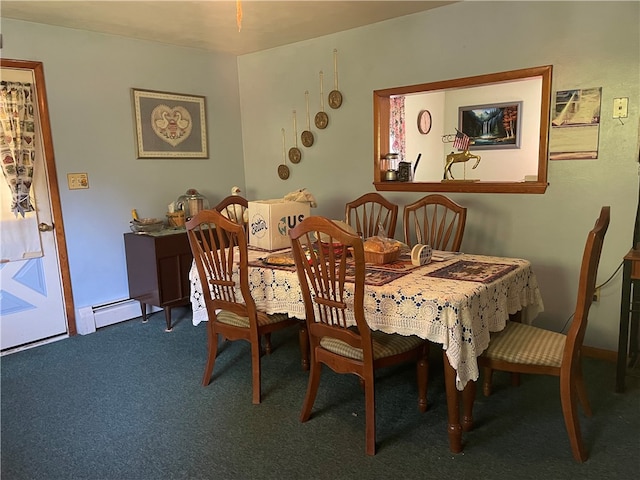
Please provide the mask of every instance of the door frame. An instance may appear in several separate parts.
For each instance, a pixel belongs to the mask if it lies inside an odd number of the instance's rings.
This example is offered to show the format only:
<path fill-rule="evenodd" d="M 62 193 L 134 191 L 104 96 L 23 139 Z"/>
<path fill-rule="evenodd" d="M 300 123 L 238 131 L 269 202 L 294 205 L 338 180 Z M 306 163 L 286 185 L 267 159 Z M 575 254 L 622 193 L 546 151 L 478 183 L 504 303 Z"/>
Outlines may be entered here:
<path fill-rule="evenodd" d="M 7 59 L 0 58 L 0 67 L 26 70 L 30 70 L 34 73 L 40 125 L 43 141 L 44 162 L 47 174 L 47 183 L 49 191 L 57 250 L 63 298 L 68 334 L 70 336 L 76 335 L 77 331 L 71 281 L 63 219 L 60 198 L 52 136 L 48 108 L 44 76 L 43 62 L 35 61 Z"/>

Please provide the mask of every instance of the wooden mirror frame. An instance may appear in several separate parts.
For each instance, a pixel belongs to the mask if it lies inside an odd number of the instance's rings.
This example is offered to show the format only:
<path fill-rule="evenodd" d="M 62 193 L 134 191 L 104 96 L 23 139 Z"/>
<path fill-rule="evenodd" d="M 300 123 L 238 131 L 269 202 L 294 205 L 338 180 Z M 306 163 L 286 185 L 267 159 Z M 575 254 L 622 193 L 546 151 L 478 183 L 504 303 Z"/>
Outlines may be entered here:
<path fill-rule="evenodd" d="M 545 192 L 548 185 L 547 178 L 552 66 L 551 65 L 530 68 L 429 83 L 378 90 L 373 91 L 374 121 L 374 185 L 377 191 L 459 192 L 480 193 L 518 193 L 541 194 Z M 381 169 L 380 162 L 390 150 L 389 142 L 390 98 L 394 96 L 481 86 L 527 79 L 541 76 L 542 86 L 540 108 L 540 123 L 537 180 L 524 182 L 511 181 L 441 182 L 410 182 L 384 181 L 384 173 Z"/>

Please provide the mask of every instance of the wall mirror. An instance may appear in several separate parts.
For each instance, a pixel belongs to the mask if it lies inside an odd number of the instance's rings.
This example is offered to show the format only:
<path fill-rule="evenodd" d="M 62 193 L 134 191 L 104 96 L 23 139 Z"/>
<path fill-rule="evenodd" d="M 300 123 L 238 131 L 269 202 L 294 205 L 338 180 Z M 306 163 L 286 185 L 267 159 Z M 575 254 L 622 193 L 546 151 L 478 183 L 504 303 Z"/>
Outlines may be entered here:
<path fill-rule="evenodd" d="M 547 185 L 548 148 L 552 65 L 523 69 L 374 91 L 374 187 L 380 191 L 415 191 L 493 193 L 545 193 Z M 458 142 L 464 140 L 464 135 L 468 135 L 470 141 L 466 156 L 461 155 L 466 151 Z M 444 171 L 450 164 L 449 174 Z"/>

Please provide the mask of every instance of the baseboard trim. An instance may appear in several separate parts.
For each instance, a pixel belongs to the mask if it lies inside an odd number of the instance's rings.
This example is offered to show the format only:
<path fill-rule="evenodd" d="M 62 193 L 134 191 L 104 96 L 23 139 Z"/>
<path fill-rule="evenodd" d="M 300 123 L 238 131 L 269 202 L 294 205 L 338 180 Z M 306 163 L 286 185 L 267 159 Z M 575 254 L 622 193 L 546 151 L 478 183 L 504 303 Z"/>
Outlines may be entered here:
<path fill-rule="evenodd" d="M 606 361 L 616 363 L 617 359 L 617 352 L 609 350 L 594 347 L 584 346 L 581 349 L 583 356 L 587 357 Z"/>

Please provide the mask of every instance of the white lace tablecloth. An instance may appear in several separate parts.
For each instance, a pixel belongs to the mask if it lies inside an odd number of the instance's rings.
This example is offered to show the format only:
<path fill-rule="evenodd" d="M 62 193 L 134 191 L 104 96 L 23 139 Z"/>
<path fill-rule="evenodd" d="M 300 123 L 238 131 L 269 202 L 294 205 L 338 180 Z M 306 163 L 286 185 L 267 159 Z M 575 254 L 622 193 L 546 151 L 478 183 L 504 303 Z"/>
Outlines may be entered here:
<path fill-rule="evenodd" d="M 491 332 L 503 330 L 510 315 L 522 310 L 522 321 L 529 324 L 544 308 L 536 277 L 528 261 L 520 259 L 461 254 L 445 261 L 431 263 L 413 270 L 401 277 L 381 286 L 365 285 L 365 312 L 368 323 L 373 330 L 418 336 L 443 345 L 450 363 L 457 373 L 456 386 L 461 391 L 469 380 L 478 380 L 479 372 L 476 358 L 487 348 Z M 301 319 L 306 315 L 296 272 L 266 267 L 250 267 L 250 286 L 258 309 L 270 313 L 285 313 Z M 446 279 L 427 276 L 432 272 L 460 260 L 517 266 L 491 283 Z M 197 272 L 194 265 L 190 271 L 193 325 L 208 319 Z M 265 252 L 249 251 L 249 261 L 266 256 Z"/>

